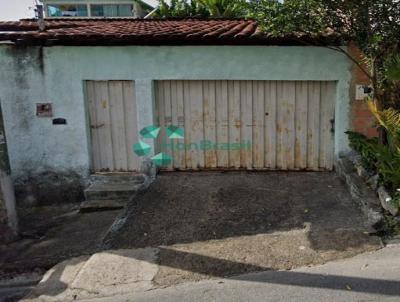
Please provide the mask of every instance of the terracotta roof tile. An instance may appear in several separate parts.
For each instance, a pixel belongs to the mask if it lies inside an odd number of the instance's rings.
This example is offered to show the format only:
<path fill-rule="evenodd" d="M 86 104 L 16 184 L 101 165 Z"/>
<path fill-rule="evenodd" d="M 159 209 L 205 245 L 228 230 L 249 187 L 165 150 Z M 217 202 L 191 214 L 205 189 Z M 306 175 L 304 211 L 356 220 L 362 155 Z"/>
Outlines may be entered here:
<path fill-rule="evenodd" d="M 239 19 L 209 19 L 205 20 L 197 19 L 150 20 L 118 19 L 50 19 L 45 21 L 46 28 L 44 32 L 39 32 L 37 20 L 29 19 L 12 22 L 0 22 L 0 41 L 8 40 L 20 43 L 39 45 L 237 45 L 296 45 L 314 42 L 328 43 L 332 44 L 337 43 L 339 37 L 331 33 L 318 36 L 318 38 L 295 34 L 279 38 L 273 38 L 260 30 L 255 21 Z"/>

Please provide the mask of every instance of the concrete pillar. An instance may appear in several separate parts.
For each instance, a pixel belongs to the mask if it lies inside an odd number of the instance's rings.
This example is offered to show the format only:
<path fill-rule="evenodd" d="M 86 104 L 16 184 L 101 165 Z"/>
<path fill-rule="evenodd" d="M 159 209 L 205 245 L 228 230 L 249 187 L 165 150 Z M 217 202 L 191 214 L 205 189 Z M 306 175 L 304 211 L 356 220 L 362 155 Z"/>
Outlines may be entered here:
<path fill-rule="evenodd" d="M 86 4 L 87 8 L 87 13 L 88 15 L 86 16 L 91 17 L 92 16 L 91 9 L 91 5 L 88 3 Z"/>

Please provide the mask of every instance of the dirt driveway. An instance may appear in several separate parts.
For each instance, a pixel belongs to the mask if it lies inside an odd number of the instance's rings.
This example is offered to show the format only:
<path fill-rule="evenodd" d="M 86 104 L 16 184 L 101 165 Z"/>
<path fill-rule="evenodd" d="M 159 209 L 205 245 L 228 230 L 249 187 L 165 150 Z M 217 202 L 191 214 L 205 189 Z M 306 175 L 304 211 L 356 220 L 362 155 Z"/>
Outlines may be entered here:
<path fill-rule="evenodd" d="M 348 257 L 363 252 L 380 248 L 381 244 L 379 238 L 369 235 L 370 230 L 364 223 L 365 219 L 352 201 L 345 187 L 334 173 L 293 172 L 289 173 L 279 172 L 252 173 L 246 172 L 232 172 L 220 173 L 214 172 L 192 173 L 166 173 L 160 175 L 150 189 L 137 197 L 128 208 L 128 217 L 122 228 L 110 241 L 110 248 L 115 249 L 151 247 L 158 247 L 158 262 L 160 269 L 153 281 L 162 286 L 207 278 L 227 276 L 248 272 L 275 269 L 289 269 L 301 266 L 320 264 L 331 260 Z"/>

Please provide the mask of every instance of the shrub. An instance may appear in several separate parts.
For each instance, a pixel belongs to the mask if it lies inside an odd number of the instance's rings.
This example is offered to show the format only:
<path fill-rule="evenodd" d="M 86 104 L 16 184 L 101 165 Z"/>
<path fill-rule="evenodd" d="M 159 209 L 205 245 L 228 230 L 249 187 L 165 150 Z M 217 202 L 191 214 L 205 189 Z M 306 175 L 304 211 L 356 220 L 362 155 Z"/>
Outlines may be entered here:
<path fill-rule="evenodd" d="M 376 164 L 378 160 L 376 151 L 376 147 L 378 144 L 378 140 L 375 138 L 368 138 L 362 134 L 356 132 L 348 131 L 346 133 L 348 136 L 351 148 L 359 153 L 361 157 L 361 163 L 366 170 L 371 170 L 376 171 Z"/>
<path fill-rule="evenodd" d="M 375 102 L 370 100 L 368 103 L 370 111 L 373 113 L 379 125 L 385 129 L 387 135 L 388 143 L 387 145 L 381 145 L 377 144 L 374 148 L 376 149 L 377 163 L 377 169 L 385 186 L 390 189 L 397 190 L 400 186 L 400 112 L 392 108 L 382 110 L 378 110 Z"/>
<path fill-rule="evenodd" d="M 376 155 L 378 160 L 376 166 L 381 179 L 384 185 L 389 189 L 393 191 L 400 188 L 400 154 L 396 152 L 392 152 L 391 147 L 384 145 L 376 145 Z"/>
<path fill-rule="evenodd" d="M 348 135 L 350 143 L 350 147 L 359 153 L 361 157 L 361 165 L 368 170 L 376 171 L 379 174 L 381 182 L 389 189 L 393 191 L 400 187 L 400 153 L 395 151 L 389 145 L 379 145 L 377 138 L 369 138 L 359 133 L 349 131 L 345 133 Z"/>

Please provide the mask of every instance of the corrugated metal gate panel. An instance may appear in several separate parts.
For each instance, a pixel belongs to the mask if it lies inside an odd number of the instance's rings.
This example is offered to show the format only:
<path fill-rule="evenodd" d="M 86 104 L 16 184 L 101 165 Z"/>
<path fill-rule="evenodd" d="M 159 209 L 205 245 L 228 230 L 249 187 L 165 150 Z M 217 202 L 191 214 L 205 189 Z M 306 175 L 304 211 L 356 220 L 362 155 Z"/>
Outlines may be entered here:
<path fill-rule="evenodd" d="M 132 146 L 137 140 L 138 135 L 136 109 L 135 90 L 134 82 L 130 81 L 86 81 L 86 92 L 88 104 L 91 133 L 93 167 L 96 172 L 107 171 L 135 171 L 139 169 L 139 164 L 132 151 Z"/>
<path fill-rule="evenodd" d="M 162 131 L 157 143 L 157 151 L 165 152 L 173 156 L 173 161 L 167 169 L 229 169 L 270 169 L 293 170 L 305 169 L 314 170 L 329 170 L 333 168 L 333 134 L 331 130 L 334 117 L 336 82 L 298 81 L 192 81 L 157 81 L 156 86 L 156 103 L 159 126 L 177 125 L 185 129 L 185 140 L 167 139 Z"/>

